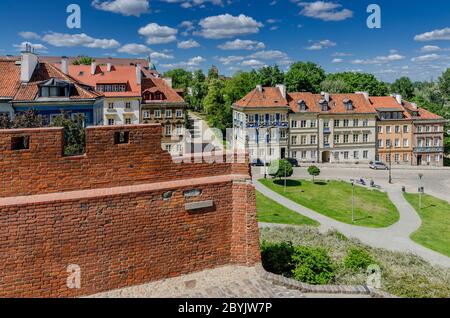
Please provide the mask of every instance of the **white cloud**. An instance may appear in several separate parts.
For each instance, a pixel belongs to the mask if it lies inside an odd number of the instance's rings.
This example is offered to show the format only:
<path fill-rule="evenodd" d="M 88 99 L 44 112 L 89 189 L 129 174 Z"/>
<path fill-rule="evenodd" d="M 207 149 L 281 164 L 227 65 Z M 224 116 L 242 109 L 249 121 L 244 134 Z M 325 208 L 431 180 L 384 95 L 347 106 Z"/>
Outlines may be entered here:
<path fill-rule="evenodd" d="M 251 17 L 241 14 L 238 16 L 233 16 L 229 14 L 225 14 L 223 15 L 213 16 L 202 19 L 199 23 L 202 29 L 197 34 L 209 39 L 216 39 L 231 38 L 240 35 L 253 34 L 258 33 L 260 28 L 264 25 Z"/>
<path fill-rule="evenodd" d="M 438 46 L 432 45 L 425 45 L 427 46 L 423 46 L 420 51 L 425 53 L 432 52 L 436 52 L 441 50 L 442 49 Z"/>
<path fill-rule="evenodd" d="M 265 44 L 262 42 L 258 42 L 250 40 L 246 40 L 236 39 L 236 40 L 227 42 L 218 46 L 218 48 L 222 49 L 223 50 L 260 50 L 265 49 Z"/>
<path fill-rule="evenodd" d="M 357 64 L 382 64 L 397 61 L 402 60 L 406 57 L 399 54 L 391 54 L 387 56 L 378 56 L 372 59 L 367 59 L 365 60 L 359 59 L 354 60 L 350 63 Z"/>
<path fill-rule="evenodd" d="M 354 55 L 350 53 L 336 52 L 331 55 L 334 57 L 347 57 L 352 56 Z"/>
<path fill-rule="evenodd" d="M 266 65 L 264 62 L 254 59 L 249 59 L 251 60 L 246 60 L 241 63 L 241 67 L 242 66 L 246 67 L 244 66 L 255 68 L 260 68 Z"/>
<path fill-rule="evenodd" d="M 250 58 L 255 59 L 269 60 L 280 59 L 287 59 L 288 57 L 286 53 L 276 50 L 271 50 L 267 51 L 263 51 L 257 52 L 249 56 Z"/>
<path fill-rule="evenodd" d="M 19 35 L 23 38 L 27 40 L 38 39 L 40 39 L 40 37 L 37 33 L 28 31 L 22 31 L 24 32 L 19 32 Z"/>
<path fill-rule="evenodd" d="M 329 40 L 321 40 L 323 41 L 319 41 L 315 42 L 310 46 L 305 49 L 309 50 L 320 50 L 336 46 L 337 45 L 336 43 Z"/>
<path fill-rule="evenodd" d="M 118 49 L 118 52 L 133 55 L 140 55 L 147 54 L 151 52 L 151 49 L 144 45 L 140 44 L 130 43 L 131 44 L 127 44 Z"/>
<path fill-rule="evenodd" d="M 148 12 L 150 7 L 149 0 L 116 0 L 106 1 L 92 0 L 92 6 L 97 9 L 110 12 L 118 13 L 122 14 L 126 16 L 140 16 L 140 15 Z"/>
<path fill-rule="evenodd" d="M 435 30 L 418 35 L 415 36 L 414 40 L 417 41 L 424 41 L 443 40 L 450 40 L 450 27 L 448 27 L 443 29 L 437 30 Z"/>
<path fill-rule="evenodd" d="M 177 45 L 178 48 L 181 49 L 189 49 L 197 47 L 201 46 L 200 45 L 198 42 L 192 39 L 190 39 L 188 40 L 179 42 Z"/>
<path fill-rule="evenodd" d="M 43 41 L 51 45 L 58 47 L 72 47 L 81 46 L 91 48 L 107 49 L 116 48 L 120 46 L 119 42 L 113 39 L 99 39 L 93 38 L 89 36 L 84 33 L 78 34 L 65 34 L 50 32 L 52 33 L 45 34 L 42 38 Z"/>
<path fill-rule="evenodd" d="M 19 51 L 25 51 L 28 44 L 36 53 L 46 53 L 48 49 L 48 48 L 41 44 L 37 44 L 26 41 L 19 44 L 14 44 L 13 46 Z"/>
<path fill-rule="evenodd" d="M 200 56 L 195 56 L 197 57 L 193 57 L 186 61 L 176 63 L 168 64 L 163 64 L 162 67 L 167 69 L 174 68 L 184 68 L 190 70 L 192 70 L 198 68 L 202 63 L 206 62 L 206 59 Z"/>
<path fill-rule="evenodd" d="M 172 54 L 168 54 L 160 52 L 152 52 L 150 55 L 151 59 L 154 60 L 159 60 L 163 59 L 165 60 L 170 59 L 174 59 L 174 56 Z"/>
<path fill-rule="evenodd" d="M 210 3 L 214 5 L 221 6 L 223 6 L 224 5 L 222 0 L 160 0 L 160 1 L 168 3 L 180 3 L 182 8 L 190 8 L 196 6 L 204 7 L 206 5 L 204 4 Z"/>
<path fill-rule="evenodd" d="M 296 0 L 297 4 L 303 8 L 300 13 L 300 14 L 304 16 L 322 20 L 327 21 L 340 21 L 353 17 L 353 11 L 343 8 L 340 4 L 332 2 L 321 1 L 309 2 L 299 2 Z"/>
<path fill-rule="evenodd" d="M 339 64 L 337 63 L 342 63 L 343 61 L 343 59 L 339 58 L 334 58 L 332 61 L 332 63 Z"/>
<path fill-rule="evenodd" d="M 429 54 L 416 57 L 412 58 L 411 61 L 414 62 L 420 62 L 418 63 L 425 62 L 429 62 L 438 60 L 442 58 L 443 56 L 436 54 L 432 53 L 434 54 Z"/>
<path fill-rule="evenodd" d="M 225 65 L 229 65 L 234 63 L 239 62 L 245 59 L 245 57 L 243 56 L 229 56 L 225 57 L 221 57 L 217 59 L 221 62 L 221 63 Z"/>
<path fill-rule="evenodd" d="M 149 44 L 164 44 L 173 42 L 177 40 L 176 36 L 179 30 L 166 26 L 162 26 L 155 23 L 151 23 L 146 26 L 139 29 L 138 33 L 146 38 L 146 42 Z"/>

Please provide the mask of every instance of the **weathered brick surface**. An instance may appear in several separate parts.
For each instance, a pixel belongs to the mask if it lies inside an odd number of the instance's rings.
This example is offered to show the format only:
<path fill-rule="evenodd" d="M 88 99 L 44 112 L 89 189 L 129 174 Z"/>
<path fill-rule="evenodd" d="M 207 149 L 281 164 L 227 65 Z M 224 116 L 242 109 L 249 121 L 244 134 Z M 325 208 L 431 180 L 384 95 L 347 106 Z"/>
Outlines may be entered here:
<path fill-rule="evenodd" d="M 228 264 L 254 265 L 260 261 L 256 215 L 255 190 L 246 180 L 250 179 L 248 164 L 173 164 L 169 155 L 161 151 L 159 126 L 134 126 L 129 128 L 131 140 L 129 145 L 114 146 L 112 137 L 115 130 L 124 128 L 102 128 L 88 129 L 87 156 L 72 158 L 61 157 L 62 134 L 58 129 L 11 131 L 0 131 L 1 179 L 1 196 L 28 195 L 27 203 L 19 204 L 20 200 L 0 199 L 0 297 L 68 297 L 86 295 L 167 278 Z M 81 189 L 92 194 L 77 198 L 40 201 L 38 194 L 57 193 Z M 15 152 L 8 149 L 11 135 L 25 135 L 32 137 L 30 150 Z M 81 267 L 81 289 L 69 289 L 66 283 L 68 275 L 67 269 L 72 263 Z M 158 184 L 150 190 L 116 191 L 114 195 L 101 189 L 140 184 Z M 215 207 L 194 211 L 186 211 L 185 204 L 212 200 Z M 186 198 L 183 192 L 195 189 L 202 190 L 201 196 Z M 162 196 L 169 191 L 173 191 L 170 199 Z M 228 176 L 228 181 L 218 177 Z M 209 177 L 217 177 L 213 183 Z"/>
<path fill-rule="evenodd" d="M 138 184 L 149 182 L 156 182 L 180 179 L 230 174 L 249 174 L 249 166 L 245 162 L 240 164 L 216 163 L 208 164 L 206 160 L 202 163 L 174 163 L 169 154 L 161 149 L 161 141 L 157 136 L 161 136 L 161 125 L 138 125 L 131 126 L 97 127 L 87 129 L 86 144 L 86 154 L 82 156 L 70 157 L 63 157 L 63 130 L 58 128 L 52 128 L 29 130 L 0 130 L 0 197 L 46 193 L 75 190 Z M 11 137 L 30 136 L 30 149 L 18 151 L 11 150 Z M 130 133 L 130 140 L 128 144 L 114 145 L 114 132 L 126 131 Z"/>

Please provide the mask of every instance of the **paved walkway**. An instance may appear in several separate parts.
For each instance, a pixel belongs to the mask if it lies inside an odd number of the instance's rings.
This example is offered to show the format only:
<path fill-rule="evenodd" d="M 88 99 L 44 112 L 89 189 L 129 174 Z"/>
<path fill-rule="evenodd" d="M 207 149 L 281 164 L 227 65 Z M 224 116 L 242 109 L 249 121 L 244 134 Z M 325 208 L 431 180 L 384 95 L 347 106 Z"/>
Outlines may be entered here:
<path fill-rule="evenodd" d="M 266 196 L 292 210 L 321 223 L 320 230 L 325 231 L 331 229 L 335 229 L 348 237 L 359 239 L 362 242 L 371 246 L 395 251 L 410 252 L 419 256 L 434 264 L 446 267 L 450 267 L 450 258 L 422 246 L 416 243 L 410 239 L 410 235 L 418 229 L 421 225 L 421 219 L 413 208 L 404 198 L 401 191 L 397 186 L 387 185 L 381 185 L 397 208 L 400 214 L 400 220 L 395 224 L 386 228 L 380 228 L 374 229 L 346 224 L 335 220 L 302 206 L 280 195 L 264 186 L 256 180 L 254 180 L 255 188 Z"/>
<path fill-rule="evenodd" d="M 252 299 L 259 298 L 358 298 L 381 297 L 390 297 L 382 292 L 371 290 L 363 286 L 312 286 L 291 280 L 263 271 L 261 267 L 248 267 L 231 265 L 208 270 L 131 287 L 114 290 L 94 295 L 86 298 L 248 298 Z M 305 286 L 314 290 L 306 291 Z"/>

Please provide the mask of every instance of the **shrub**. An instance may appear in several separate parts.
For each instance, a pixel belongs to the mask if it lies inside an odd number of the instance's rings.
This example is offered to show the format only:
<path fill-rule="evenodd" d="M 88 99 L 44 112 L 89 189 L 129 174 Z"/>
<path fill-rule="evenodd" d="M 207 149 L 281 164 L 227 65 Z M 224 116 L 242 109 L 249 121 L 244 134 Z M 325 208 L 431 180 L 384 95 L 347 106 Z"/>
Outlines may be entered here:
<path fill-rule="evenodd" d="M 293 174 L 293 169 L 292 165 L 289 161 L 282 159 L 284 160 L 278 160 L 271 163 L 269 167 L 269 175 L 273 177 L 274 179 L 277 178 L 279 179 L 287 177 L 291 177 Z"/>
<path fill-rule="evenodd" d="M 369 265 L 376 264 L 375 260 L 374 260 L 368 252 L 368 251 L 362 248 L 352 248 L 348 251 L 347 255 L 344 260 L 344 266 L 349 269 L 351 269 L 357 271 L 362 270 L 366 270 Z"/>
<path fill-rule="evenodd" d="M 294 267 L 292 263 L 292 257 L 294 250 L 294 248 L 291 243 L 284 242 L 280 243 L 268 243 L 263 241 L 261 248 L 262 263 L 264 268 L 269 272 L 279 275 L 282 275 L 287 277 L 291 277 Z"/>
<path fill-rule="evenodd" d="M 319 285 L 328 284 L 332 281 L 335 275 L 335 267 L 333 263 L 325 250 L 321 248 L 314 248 L 310 247 L 296 246 L 294 249 L 294 253 L 292 257 L 295 267 L 293 271 L 293 277 L 298 280 L 306 283 Z"/>

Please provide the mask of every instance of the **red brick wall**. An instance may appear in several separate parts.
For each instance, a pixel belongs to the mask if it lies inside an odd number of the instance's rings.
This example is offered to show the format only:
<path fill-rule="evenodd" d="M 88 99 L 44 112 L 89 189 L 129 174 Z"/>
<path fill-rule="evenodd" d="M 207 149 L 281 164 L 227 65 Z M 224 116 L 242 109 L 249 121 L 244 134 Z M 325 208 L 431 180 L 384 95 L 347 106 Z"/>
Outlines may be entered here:
<path fill-rule="evenodd" d="M 98 127 L 87 129 L 86 144 L 86 152 L 85 156 L 69 157 L 63 157 L 63 130 L 58 128 L 50 128 L 30 130 L 0 130 L 0 196 L 26 195 L 95 188 L 138 184 L 146 182 L 157 182 L 194 177 L 201 177 L 235 173 L 243 173 L 248 174 L 248 164 L 207 163 L 177 164 L 172 161 L 170 155 L 161 149 L 161 125 L 138 125 L 132 126 Z M 11 150 L 11 137 L 30 136 L 30 150 L 15 151 Z M 114 145 L 114 135 L 116 131 L 130 131 L 130 144 L 120 145 Z"/>
<path fill-rule="evenodd" d="M 247 164 L 172 164 L 167 153 L 160 152 L 158 126 L 132 127 L 133 143 L 111 150 L 106 145 L 111 143 L 111 132 L 118 128 L 102 128 L 90 129 L 87 155 L 83 158 L 61 158 L 61 131 L 48 129 L 36 131 L 0 131 L 0 147 L 7 147 L 10 134 L 31 134 L 31 149 L 19 154 L 3 149 L 0 153 L 12 165 L 8 171 L 2 161 L 2 195 L 40 193 L 80 189 L 86 191 L 49 194 L 42 196 L 36 195 L 25 198 L 0 198 L 0 297 L 69 297 L 87 295 L 117 288 L 135 285 L 228 264 L 252 265 L 260 261 L 258 231 L 256 216 L 255 190 L 249 182 L 250 176 Z M 69 289 L 66 283 L 68 275 L 67 269 L 72 263 L 81 267 L 81 289 Z M 215 207 L 197 211 L 186 211 L 185 203 L 212 200 Z M 125 186 L 151 184 L 152 190 L 115 188 L 116 194 L 105 192 L 110 186 Z M 183 191 L 202 189 L 202 195 L 186 199 Z M 173 190 L 172 198 L 164 200 L 163 194 Z M 37 169 L 27 174 L 27 168 Z"/>

